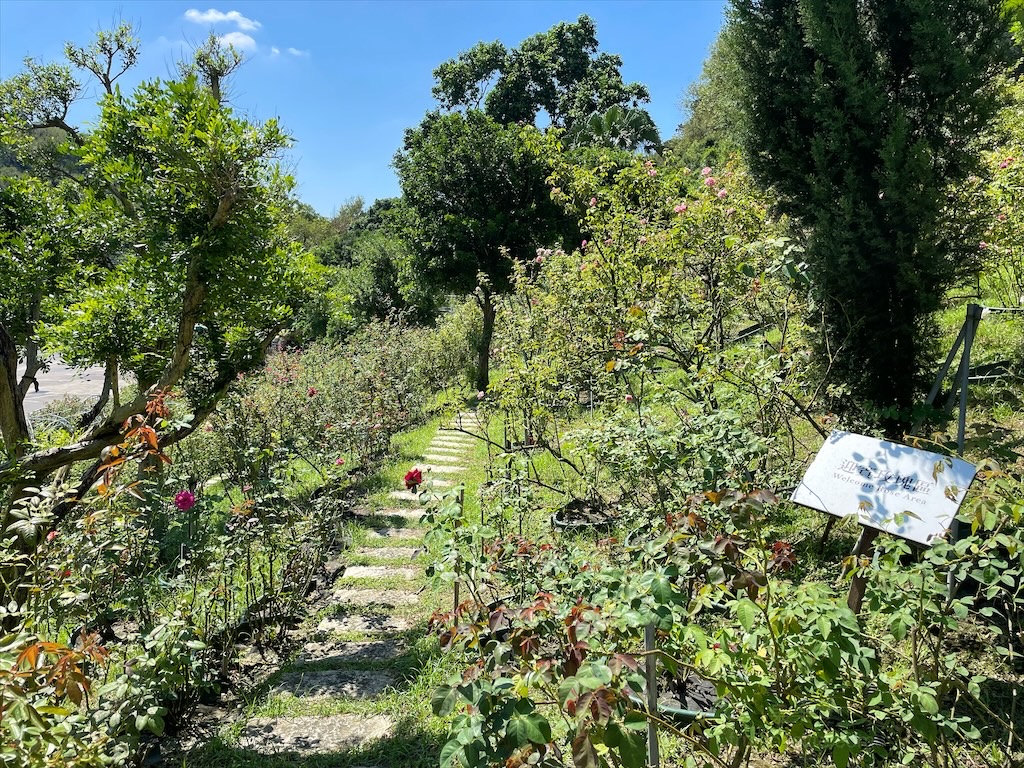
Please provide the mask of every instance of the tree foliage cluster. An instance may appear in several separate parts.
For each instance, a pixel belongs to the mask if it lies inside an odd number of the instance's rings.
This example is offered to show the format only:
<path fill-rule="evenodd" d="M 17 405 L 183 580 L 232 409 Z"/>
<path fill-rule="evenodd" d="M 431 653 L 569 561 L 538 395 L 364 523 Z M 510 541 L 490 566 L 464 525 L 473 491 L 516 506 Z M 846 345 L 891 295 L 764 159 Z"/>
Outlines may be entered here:
<path fill-rule="evenodd" d="M 578 146 L 600 145 L 630 149 L 660 144 L 650 116 L 638 106 L 650 98 L 645 86 L 622 81 L 620 57 L 598 51 L 596 29 L 590 17 L 582 16 L 574 23 L 561 23 L 509 51 L 500 43 L 482 43 L 436 68 L 434 93 L 443 110 L 428 114 L 419 127 L 408 131 L 395 163 L 410 214 L 408 223 L 416 263 L 411 277 L 462 291 L 476 291 L 483 318 L 476 385 L 485 390 L 489 380 L 490 343 L 494 325 L 493 294 L 507 290 L 512 264 L 531 258 L 536 247 L 575 240 L 580 235 L 574 218 L 552 203 L 546 179 L 551 170 L 536 150 L 536 129 L 546 117 L 547 129 L 568 129 Z"/>
<path fill-rule="evenodd" d="M 137 59 L 138 43 L 125 25 L 82 48 L 67 46 L 69 64 L 95 75 L 104 93 L 96 127 L 86 132 L 66 123 L 69 106 L 83 88 L 68 65 L 27 62 L 25 71 L 0 85 L 0 137 L 28 171 L 0 185 L 4 292 L 0 307 L 0 416 L 4 455 L 0 473 L 6 528 L 15 504 L 31 486 L 71 482 L 80 499 L 102 473 L 102 451 L 122 440 L 123 425 L 144 413 L 152 399 L 174 387 L 185 391 L 194 418 L 159 436 L 166 446 L 190 434 L 214 408 L 239 373 L 257 365 L 301 294 L 301 263 L 283 230 L 283 213 L 291 181 L 279 172 L 276 160 L 289 140 L 274 120 L 258 125 L 238 116 L 218 98 L 222 56 L 204 60 L 202 48 L 195 64 L 204 76 L 189 71 L 177 80 L 142 83 L 132 94 L 123 94 L 114 83 Z M 93 409 L 82 418 L 72 441 L 55 447 L 37 443 L 25 415 L 24 398 L 46 362 L 42 349 L 78 366 L 101 365 L 106 370 L 103 393 Z M 39 152 L 38 132 L 59 129 L 68 140 Z M 53 524 L 71 508 L 71 499 L 57 510 Z M 74 158 L 74 172 L 66 172 L 65 156 Z M 127 373 L 133 386 L 121 386 Z"/>

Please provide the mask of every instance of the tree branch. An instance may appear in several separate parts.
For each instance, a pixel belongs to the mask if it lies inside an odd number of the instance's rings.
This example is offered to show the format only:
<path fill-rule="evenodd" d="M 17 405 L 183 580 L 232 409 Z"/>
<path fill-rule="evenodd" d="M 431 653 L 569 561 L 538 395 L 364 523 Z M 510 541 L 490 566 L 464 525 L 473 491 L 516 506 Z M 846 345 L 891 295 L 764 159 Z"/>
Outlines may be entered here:
<path fill-rule="evenodd" d="M 197 408 L 190 423 L 159 436 L 158 441 L 161 448 L 166 448 L 188 437 L 214 412 L 236 378 L 237 371 L 233 368 L 219 376 L 213 395 L 201 407 Z M 101 460 L 95 460 L 81 475 L 75 490 L 72 495 L 54 507 L 52 514 L 52 526 L 56 527 L 73 509 L 98 480 L 100 475 Z M 264 358 L 270 345 L 282 327 L 278 325 L 267 331 L 265 337 L 260 340 L 260 356 Z M 115 438 L 99 448 L 94 455 L 98 457 L 104 446 L 116 443 L 120 438 L 119 432 Z"/>

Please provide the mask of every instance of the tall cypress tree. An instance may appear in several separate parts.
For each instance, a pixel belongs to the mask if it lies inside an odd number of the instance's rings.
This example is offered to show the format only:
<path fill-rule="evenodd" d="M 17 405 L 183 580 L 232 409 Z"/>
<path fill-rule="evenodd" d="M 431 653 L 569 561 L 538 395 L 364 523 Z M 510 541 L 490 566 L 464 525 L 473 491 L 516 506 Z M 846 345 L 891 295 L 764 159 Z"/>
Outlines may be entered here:
<path fill-rule="evenodd" d="M 822 346 L 833 372 L 858 400 L 889 411 L 885 424 L 894 433 L 905 425 L 922 377 L 935 353 L 928 322 L 951 285 L 977 267 L 981 222 L 969 212 L 949 204 L 978 163 L 977 140 L 998 107 L 996 78 L 1006 60 L 1008 38 L 997 0 L 733 0 L 730 21 L 735 31 L 750 129 L 745 139 L 753 172 L 776 191 L 780 207 L 807 236 L 807 259 L 823 320 Z"/>

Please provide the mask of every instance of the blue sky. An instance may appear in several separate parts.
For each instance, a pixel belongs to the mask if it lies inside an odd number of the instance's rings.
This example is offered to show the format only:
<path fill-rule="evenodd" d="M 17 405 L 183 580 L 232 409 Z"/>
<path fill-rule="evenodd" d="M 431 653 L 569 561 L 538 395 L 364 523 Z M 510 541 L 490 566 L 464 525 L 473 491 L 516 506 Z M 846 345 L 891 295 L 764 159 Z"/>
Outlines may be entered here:
<path fill-rule="evenodd" d="M 500 40 L 510 47 L 560 21 L 573 21 L 584 12 L 595 20 L 601 50 L 621 55 L 625 80 L 646 83 L 653 97 L 648 108 L 665 139 L 672 134 L 682 117 L 681 100 L 688 85 L 699 75 L 701 64 L 722 23 L 724 0 L 482 1 L 441 2 L 433 0 L 353 2 L 303 1 L 200 3 L 154 0 L 107 2 L 77 0 L 0 0 L 0 79 L 18 73 L 25 55 L 44 61 L 60 60 L 65 40 L 86 44 L 94 32 L 121 19 L 134 23 L 143 45 L 138 67 L 121 81 L 125 90 L 141 80 L 170 76 L 177 61 L 212 31 L 229 37 L 249 59 L 233 80 L 229 93 L 233 106 L 255 119 L 278 117 L 295 142 L 284 163 L 297 180 L 297 196 L 327 216 L 356 195 L 369 202 L 400 193 L 390 162 L 401 145 L 404 128 L 415 126 L 435 103 L 431 95 L 433 68 L 480 41 Z M 94 101 L 86 98 L 72 116 L 79 124 L 95 118 Z"/>

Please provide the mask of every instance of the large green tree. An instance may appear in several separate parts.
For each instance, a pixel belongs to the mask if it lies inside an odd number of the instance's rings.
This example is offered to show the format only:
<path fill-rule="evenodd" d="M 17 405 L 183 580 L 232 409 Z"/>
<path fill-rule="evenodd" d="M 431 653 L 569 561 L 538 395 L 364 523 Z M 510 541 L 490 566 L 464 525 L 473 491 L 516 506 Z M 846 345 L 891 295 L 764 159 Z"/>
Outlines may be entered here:
<path fill-rule="evenodd" d="M 477 109 L 463 113 L 430 114 L 419 128 L 407 131 L 403 150 L 396 155 L 394 163 L 412 216 L 409 231 L 417 257 L 410 267 L 409 279 L 435 285 L 449 292 L 474 293 L 483 315 L 483 337 L 478 351 L 477 388 L 486 389 L 489 379 L 489 352 L 495 317 L 495 294 L 508 290 L 513 261 L 534 257 L 537 246 L 552 242 L 564 225 L 564 218 L 551 199 L 546 180 L 550 168 L 527 139 L 532 127 L 504 126 Z"/>
<path fill-rule="evenodd" d="M 595 24 L 587 15 L 581 15 L 575 23 L 561 23 L 522 42 L 519 47 L 509 50 L 500 42 L 480 43 L 434 70 L 436 84 L 432 92 L 445 110 L 480 109 L 499 123 L 534 123 L 542 111 L 553 128 L 568 128 L 595 113 L 603 113 L 611 107 L 635 108 L 649 100 L 649 91 L 641 83 L 624 83 L 621 74 L 622 59 L 616 55 L 599 51 Z"/>
<path fill-rule="evenodd" d="M 650 98 L 644 85 L 622 81 L 620 56 L 599 52 L 595 24 L 585 15 L 573 23 L 561 23 L 526 40 L 511 51 L 499 42 L 481 43 L 435 69 L 434 93 L 443 110 L 428 115 L 419 128 L 407 132 L 404 148 L 394 159 L 411 216 L 409 239 L 414 251 L 409 271 L 412 279 L 426 280 L 442 291 L 474 291 L 484 316 L 476 384 L 485 390 L 489 379 L 489 351 L 494 322 L 494 295 L 507 289 L 513 261 L 533 257 L 536 247 L 579 234 L 574 222 L 550 201 L 545 163 L 525 139 L 536 125 L 572 131 L 574 136 L 591 136 L 600 144 L 624 144 L 632 148 L 658 142 L 649 115 L 638 107 Z M 587 121 L 592 119 L 594 131 L 587 133 Z"/>
<path fill-rule="evenodd" d="M 283 214 L 290 181 L 278 173 L 276 157 L 288 140 L 273 120 L 260 125 L 240 118 L 221 101 L 218 70 L 196 60 L 204 75 L 186 74 L 180 81 L 144 83 L 131 95 L 122 94 L 113 81 L 135 61 L 138 46 L 129 28 L 120 27 L 86 48 L 67 47 L 71 63 L 96 75 L 103 91 L 102 110 L 93 130 L 81 130 L 67 123 L 68 107 L 83 89 L 67 65 L 28 63 L 24 72 L 0 84 L 0 136 L 26 169 L 20 177 L 0 184 L 0 275 L 5 289 L 0 301 L 0 518 L 5 536 L 16 528 L 23 546 L 30 549 L 41 532 L 23 518 L 16 503 L 32 487 L 61 482 L 73 485 L 72 501 L 83 497 L 99 477 L 103 449 L 120 441 L 125 422 L 145 412 L 149 399 L 173 388 L 182 391 L 194 416 L 189 425 L 169 426 L 160 436 L 165 445 L 181 439 L 201 423 L 239 372 L 257 363 L 288 315 L 297 266 L 284 236 Z M 88 413 L 70 442 L 54 446 L 37 445 L 25 413 L 24 398 L 51 351 L 73 365 L 105 365 L 106 375 L 100 403 Z M 57 127 L 69 138 L 59 151 L 75 157 L 74 174 L 34 152 L 36 133 Z M 123 399 L 116 384 L 120 372 L 130 371 L 138 387 Z M 46 525 L 53 525 L 73 507 L 63 503 Z"/>
<path fill-rule="evenodd" d="M 774 189 L 781 207 L 807 235 L 807 259 L 824 326 L 824 349 L 831 371 L 859 399 L 885 411 L 887 428 L 897 432 L 906 422 L 922 373 L 932 360 L 930 318 L 951 285 L 976 268 L 980 222 L 968 210 L 952 205 L 958 186 L 976 170 L 979 155 L 976 141 L 999 104 L 994 84 L 1003 62 L 1007 36 L 997 0 L 860 0 L 733 0 L 730 18 L 748 113 L 747 156 L 754 173 Z"/>

